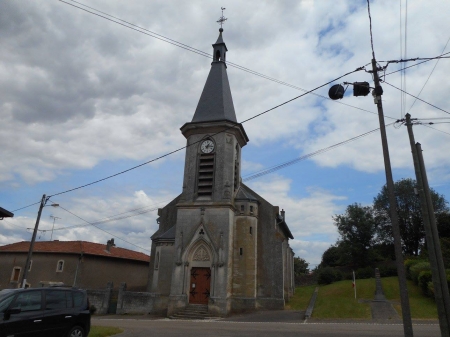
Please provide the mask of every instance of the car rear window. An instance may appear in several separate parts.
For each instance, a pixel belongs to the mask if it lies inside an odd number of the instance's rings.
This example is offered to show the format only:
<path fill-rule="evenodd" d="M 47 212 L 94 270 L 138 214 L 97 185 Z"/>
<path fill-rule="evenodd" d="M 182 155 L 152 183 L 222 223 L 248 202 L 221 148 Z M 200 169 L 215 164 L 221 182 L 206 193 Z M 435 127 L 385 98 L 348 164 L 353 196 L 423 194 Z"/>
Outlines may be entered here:
<path fill-rule="evenodd" d="M 83 292 L 77 291 L 75 292 L 73 292 L 74 304 L 75 307 L 80 307 L 84 305 L 85 294 Z"/>
<path fill-rule="evenodd" d="M 45 310 L 51 310 L 72 307 L 71 295 L 70 292 L 62 290 L 46 290 L 46 303 Z M 68 301 L 68 298 L 70 298 L 70 301 Z"/>

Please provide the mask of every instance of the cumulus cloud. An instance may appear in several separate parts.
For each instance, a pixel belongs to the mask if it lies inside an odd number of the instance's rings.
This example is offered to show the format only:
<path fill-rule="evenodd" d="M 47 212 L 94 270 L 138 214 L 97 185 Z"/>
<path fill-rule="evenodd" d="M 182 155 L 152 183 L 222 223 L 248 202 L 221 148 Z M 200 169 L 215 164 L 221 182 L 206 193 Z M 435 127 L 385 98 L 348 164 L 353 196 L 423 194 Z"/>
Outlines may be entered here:
<path fill-rule="evenodd" d="M 184 146 L 186 141 L 179 131 L 180 126 L 191 120 L 210 67 L 210 60 L 63 3 L 40 0 L 0 1 L 0 33 L 2 37 L 2 58 L 0 62 L 0 104 L 2 159 L 0 166 L 0 203 L 12 209 L 32 203 L 41 190 L 59 190 L 84 184 L 157 157 Z M 224 39 L 229 50 L 226 59 L 280 81 L 285 85 L 242 71 L 228 64 L 228 73 L 238 120 L 243 121 L 278 105 L 322 84 L 364 65 L 370 70 L 371 50 L 366 3 L 335 1 L 332 11 L 328 2 L 306 0 L 268 3 L 233 1 L 226 2 Z M 329 146 L 378 128 L 378 117 L 371 97 L 352 97 L 350 86 L 343 101 L 333 102 L 326 98 L 329 85 L 314 91 L 318 96 L 306 95 L 243 124 L 250 140 L 243 152 L 243 173 L 251 173 Z M 127 2 L 96 0 L 89 2 L 89 6 L 209 53 L 218 35 L 219 6 L 211 2 L 155 1 L 132 0 Z M 311 183 L 306 191 L 296 191 L 296 175 L 279 172 L 276 177 L 251 183 L 257 192 L 289 211 L 290 225 L 301 242 L 330 242 L 334 240 L 330 216 L 337 212 L 346 195 L 330 188 L 333 174 Z M 155 162 L 151 173 L 129 173 L 138 183 L 130 187 L 128 179 L 105 185 L 93 192 L 70 197 L 70 205 L 89 220 L 98 219 L 110 207 L 121 211 L 145 203 L 145 197 L 133 194 L 140 189 L 153 201 L 182 188 L 168 185 L 182 179 L 182 173 L 173 171 L 174 166 L 183 169 L 183 159 L 180 153 L 172 158 Z M 436 0 L 411 2 L 408 9 L 408 56 L 435 56 L 441 53 L 448 39 L 450 4 Z M 317 168 L 349 169 L 375 176 L 384 170 L 379 132 L 312 158 L 310 163 Z M 449 123 L 414 127 L 417 141 L 422 144 L 431 185 L 441 187 L 441 193 L 450 191 L 449 157 L 444 149 L 449 140 L 450 127 Z M 371 3 L 374 45 L 379 62 L 400 58 L 399 23 L 398 4 L 388 0 L 382 0 Z M 450 64 L 441 59 L 420 95 L 422 99 L 446 110 L 449 103 L 447 80 Z M 412 164 L 406 128 L 387 128 L 393 170 L 412 175 Z M 400 87 L 400 81 L 399 64 L 390 64 L 386 70 L 383 99 L 387 124 L 402 117 L 400 92 L 387 83 Z M 418 95 L 437 61 L 431 61 L 408 69 L 406 91 Z M 447 114 L 406 95 L 404 112 L 408 111 L 416 118 L 442 118 Z M 70 230 L 60 238 L 90 237 L 103 242 L 108 235 L 92 234 L 83 228 Z M 142 238 L 152 232 L 133 220 L 125 222 L 136 227 L 136 243 L 147 245 Z M 335 82 L 372 81 L 370 73 L 359 71 Z M 4 242 L 18 238 L 14 231 L 10 236 L 2 232 Z M 361 189 L 349 178 L 344 183 L 355 190 Z M 122 190 L 114 197 L 108 192 Z M 117 225 L 117 233 L 127 229 Z M 154 182 L 166 182 L 163 187 Z"/>

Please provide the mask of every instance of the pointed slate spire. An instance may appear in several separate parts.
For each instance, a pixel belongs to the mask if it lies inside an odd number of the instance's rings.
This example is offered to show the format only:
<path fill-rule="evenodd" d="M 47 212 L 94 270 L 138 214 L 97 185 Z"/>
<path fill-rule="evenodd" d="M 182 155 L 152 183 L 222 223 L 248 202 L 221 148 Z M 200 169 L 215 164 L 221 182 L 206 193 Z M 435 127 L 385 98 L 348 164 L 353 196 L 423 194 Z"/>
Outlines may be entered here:
<path fill-rule="evenodd" d="M 237 122 L 230 87 L 226 70 L 226 64 L 225 62 L 227 49 L 222 37 L 223 28 L 219 29 L 220 34 L 215 44 L 212 45 L 214 50 L 213 61 L 211 64 L 211 69 L 192 120 L 192 122 L 199 122 L 210 121 L 227 120 Z"/>

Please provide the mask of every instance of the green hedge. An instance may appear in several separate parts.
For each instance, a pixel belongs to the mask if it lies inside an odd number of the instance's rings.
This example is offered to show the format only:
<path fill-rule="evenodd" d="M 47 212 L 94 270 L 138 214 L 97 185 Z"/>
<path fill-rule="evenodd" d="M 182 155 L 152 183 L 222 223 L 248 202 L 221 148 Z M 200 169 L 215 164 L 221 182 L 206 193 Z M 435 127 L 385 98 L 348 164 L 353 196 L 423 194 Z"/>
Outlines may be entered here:
<path fill-rule="evenodd" d="M 426 271 L 431 271 L 430 262 L 420 261 L 419 262 L 413 265 L 409 268 L 409 273 L 412 281 L 417 285 L 419 284 L 419 280 L 418 279 L 421 272 Z"/>

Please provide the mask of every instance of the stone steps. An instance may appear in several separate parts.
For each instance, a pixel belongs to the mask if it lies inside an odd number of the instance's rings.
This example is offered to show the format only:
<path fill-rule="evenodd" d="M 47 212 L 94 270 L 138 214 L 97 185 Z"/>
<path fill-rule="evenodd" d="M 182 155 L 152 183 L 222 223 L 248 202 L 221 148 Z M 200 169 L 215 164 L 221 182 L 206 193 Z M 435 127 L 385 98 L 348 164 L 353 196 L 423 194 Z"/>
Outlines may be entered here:
<path fill-rule="evenodd" d="M 171 319 L 176 319 L 197 320 L 201 320 L 217 318 L 210 316 L 210 315 L 208 311 L 208 306 L 206 305 L 193 304 L 189 304 L 186 308 L 181 311 L 178 312 L 168 317 Z"/>

